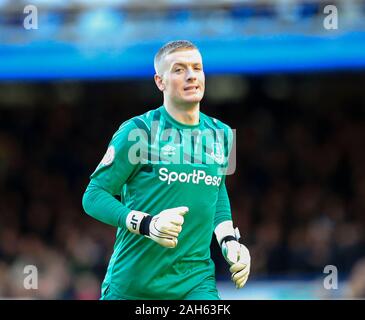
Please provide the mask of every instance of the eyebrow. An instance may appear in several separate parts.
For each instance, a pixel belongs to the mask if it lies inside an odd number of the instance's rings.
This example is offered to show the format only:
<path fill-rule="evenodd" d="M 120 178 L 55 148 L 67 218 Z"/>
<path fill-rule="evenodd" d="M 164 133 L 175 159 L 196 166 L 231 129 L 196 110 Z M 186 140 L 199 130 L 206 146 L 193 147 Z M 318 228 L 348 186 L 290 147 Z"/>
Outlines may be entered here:
<path fill-rule="evenodd" d="M 202 63 L 198 62 L 194 63 L 189 63 L 179 62 L 175 62 L 172 66 L 173 69 L 176 66 L 184 66 L 189 65 L 198 66 L 196 65 L 202 66 Z"/>

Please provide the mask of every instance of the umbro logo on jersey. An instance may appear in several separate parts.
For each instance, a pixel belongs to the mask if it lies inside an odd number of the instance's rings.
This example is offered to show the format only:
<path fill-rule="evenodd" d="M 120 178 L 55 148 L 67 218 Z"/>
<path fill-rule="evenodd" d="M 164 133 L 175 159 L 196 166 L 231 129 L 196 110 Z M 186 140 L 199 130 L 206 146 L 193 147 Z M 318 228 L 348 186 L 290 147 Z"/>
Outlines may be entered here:
<path fill-rule="evenodd" d="M 162 154 L 166 156 L 170 156 L 175 155 L 175 153 L 176 147 L 175 147 L 171 145 L 165 145 L 165 146 L 161 148 L 162 152 Z"/>

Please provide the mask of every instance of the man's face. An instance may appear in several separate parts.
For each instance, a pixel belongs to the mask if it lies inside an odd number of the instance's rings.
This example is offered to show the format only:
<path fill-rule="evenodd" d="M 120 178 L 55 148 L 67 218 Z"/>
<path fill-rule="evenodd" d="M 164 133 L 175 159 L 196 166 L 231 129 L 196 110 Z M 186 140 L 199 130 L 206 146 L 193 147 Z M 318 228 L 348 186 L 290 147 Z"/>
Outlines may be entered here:
<path fill-rule="evenodd" d="M 179 50 L 164 56 L 160 64 L 160 68 L 162 87 L 159 86 L 160 89 L 168 99 L 178 105 L 188 105 L 200 102 L 203 98 L 205 87 L 205 76 L 203 70 L 202 57 L 198 50 L 192 49 L 188 49 L 184 50 Z"/>

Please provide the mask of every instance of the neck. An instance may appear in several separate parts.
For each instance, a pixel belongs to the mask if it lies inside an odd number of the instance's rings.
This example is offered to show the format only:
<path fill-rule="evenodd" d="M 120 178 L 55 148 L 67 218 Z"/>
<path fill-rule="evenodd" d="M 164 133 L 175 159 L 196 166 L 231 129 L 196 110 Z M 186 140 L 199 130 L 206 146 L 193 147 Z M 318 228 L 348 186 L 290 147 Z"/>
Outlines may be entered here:
<path fill-rule="evenodd" d="M 169 114 L 177 121 L 184 124 L 191 125 L 195 125 L 199 123 L 199 113 L 200 107 L 199 103 L 184 105 L 177 106 L 170 102 L 165 100 L 164 102 L 164 106 Z"/>

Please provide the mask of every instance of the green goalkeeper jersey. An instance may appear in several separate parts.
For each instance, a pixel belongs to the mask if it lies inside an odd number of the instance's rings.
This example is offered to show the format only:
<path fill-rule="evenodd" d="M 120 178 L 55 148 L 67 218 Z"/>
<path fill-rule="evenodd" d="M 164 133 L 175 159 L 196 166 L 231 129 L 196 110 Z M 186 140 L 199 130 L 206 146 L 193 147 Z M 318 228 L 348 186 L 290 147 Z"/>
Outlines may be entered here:
<path fill-rule="evenodd" d="M 112 137 L 105 155 L 91 177 L 83 198 L 83 207 L 88 214 L 101 221 L 117 227 L 116 240 L 103 285 L 125 299 L 184 299 L 185 295 L 208 279 L 215 278 L 215 268 L 210 253 L 210 246 L 215 226 L 226 220 L 231 220 L 231 211 L 225 184 L 225 175 L 228 165 L 228 158 L 233 139 L 232 130 L 225 124 L 200 112 L 198 125 L 186 125 L 177 121 L 161 106 L 142 115 L 133 118 L 123 123 Z M 164 248 L 147 237 L 129 232 L 126 226 L 126 218 L 132 209 L 155 215 L 165 209 L 187 205 L 189 211 L 184 217 L 184 223 L 175 248 Z M 117 200 L 115 196 L 121 196 L 121 201 Z"/>

